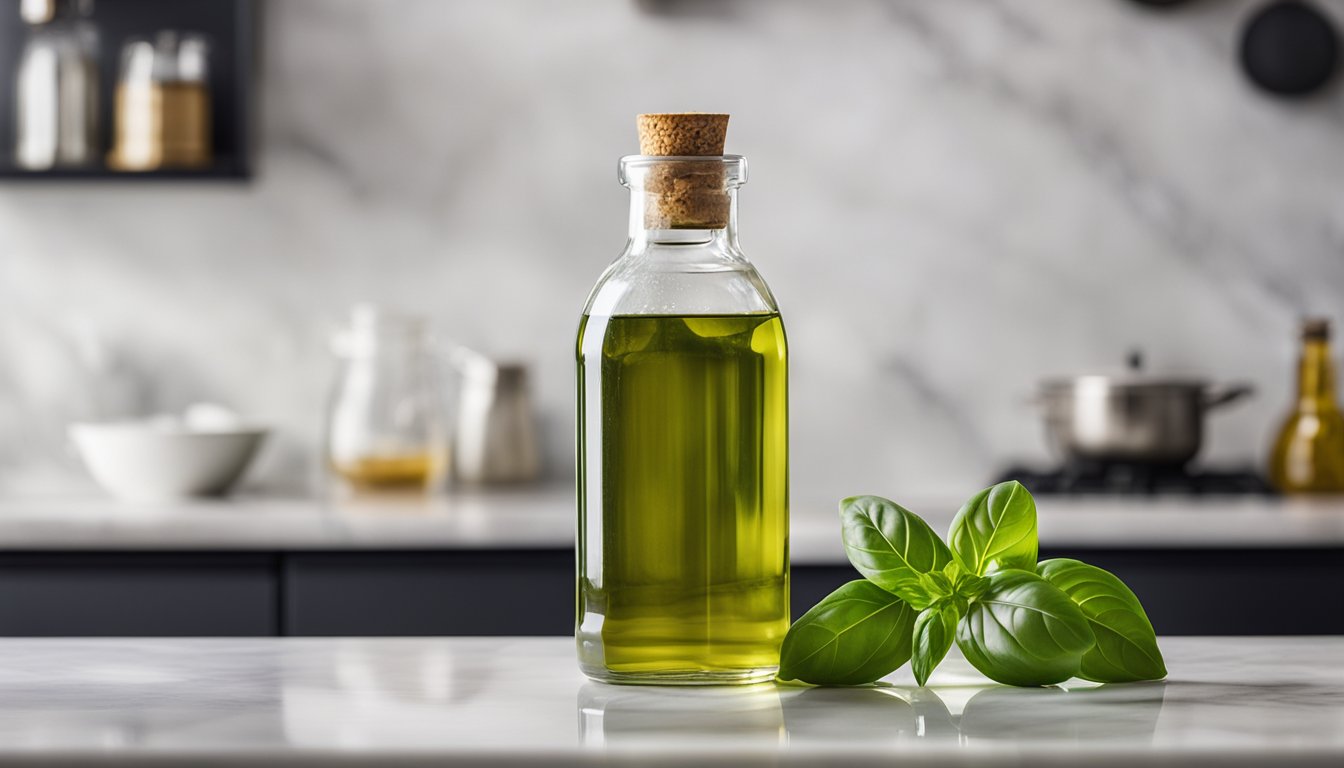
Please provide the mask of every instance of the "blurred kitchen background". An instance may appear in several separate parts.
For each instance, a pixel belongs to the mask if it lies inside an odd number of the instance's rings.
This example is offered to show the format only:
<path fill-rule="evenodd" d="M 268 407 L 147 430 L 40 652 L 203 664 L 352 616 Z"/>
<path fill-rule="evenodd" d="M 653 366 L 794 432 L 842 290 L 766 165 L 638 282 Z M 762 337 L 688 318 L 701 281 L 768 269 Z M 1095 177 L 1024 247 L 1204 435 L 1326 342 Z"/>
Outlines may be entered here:
<path fill-rule="evenodd" d="M 575 334 L 588 291 L 625 242 L 628 194 L 616 181 L 617 158 L 637 152 L 637 112 L 731 112 L 727 148 L 751 163 L 740 201 L 742 245 L 776 293 L 790 339 L 793 615 L 852 577 L 834 523 L 834 501 L 860 492 L 893 496 L 945 530 L 962 499 L 1003 476 L 1020 477 L 1039 496 L 1042 556 L 1079 556 L 1119 574 L 1141 596 L 1160 634 L 1344 633 L 1344 509 L 1338 497 L 1276 496 L 1267 483 L 1271 453 L 1300 490 L 1344 492 L 1344 420 L 1332 400 L 1330 323 L 1344 317 L 1344 81 L 1338 74 L 1344 0 L 850 0 L 824 3 L 781 0 L 0 0 L 0 635 L 565 634 L 573 630 Z M 330 467 L 347 459 L 344 474 L 376 492 L 349 503 Z M 1274 602 L 1273 616 L 1247 613 L 1246 603 Z M 377 492 L 428 484 L 429 494 Z M 436 382 L 418 364 L 451 373 Z"/>
<path fill-rule="evenodd" d="M 492 356 L 530 363 L 546 474 L 560 480 L 573 474 L 573 337 L 586 292 L 623 243 L 627 193 L 615 182 L 615 159 L 636 150 L 633 117 L 638 111 L 731 111 L 729 149 L 749 157 L 752 177 L 742 196 L 743 243 L 778 295 L 791 339 L 793 485 L 823 499 L 876 488 L 907 494 L 963 493 L 1019 461 L 1048 461 L 1039 415 L 1027 399 L 1047 375 L 1118 370 L 1131 350 L 1142 350 L 1149 370 L 1253 383 L 1255 397 L 1210 419 L 1203 461 L 1245 467 L 1261 462 L 1292 393 L 1298 321 L 1305 315 L 1338 313 L 1344 293 L 1344 101 L 1337 80 L 1309 99 L 1278 99 L 1255 88 L 1238 66 L 1240 33 L 1260 1 L 1187 2 L 1164 10 L 1126 1 L 638 2 L 267 0 L 257 5 L 255 145 L 252 179 L 137 182 L 10 179 L 0 187 L 0 493 L 48 495 L 86 486 L 85 473 L 67 449 L 67 422 L 176 410 L 198 400 L 216 401 L 276 428 L 246 485 L 287 494 L 309 493 L 316 479 L 323 402 L 335 376 L 328 338 L 357 301 L 428 315 L 443 334 Z M 1344 2 L 1314 4 L 1344 24 Z"/>

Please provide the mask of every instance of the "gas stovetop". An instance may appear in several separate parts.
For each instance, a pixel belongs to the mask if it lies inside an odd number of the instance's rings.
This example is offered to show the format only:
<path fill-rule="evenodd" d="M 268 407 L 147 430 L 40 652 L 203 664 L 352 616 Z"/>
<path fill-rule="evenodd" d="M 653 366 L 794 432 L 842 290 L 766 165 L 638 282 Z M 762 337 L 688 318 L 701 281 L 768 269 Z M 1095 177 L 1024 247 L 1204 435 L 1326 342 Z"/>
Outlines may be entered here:
<path fill-rule="evenodd" d="M 1014 466 L 1002 473 L 999 481 L 1014 479 L 1021 481 L 1031 493 L 1038 495 L 1058 495 L 1062 494 L 1136 496 L 1174 495 L 1179 496 L 1216 495 L 1250 495 L 1271 496 L 1277 493 L 1260 474 L 1248 468 L 1209 469 L 1131 464 L 1071 464 L 1045 470 Z"/>

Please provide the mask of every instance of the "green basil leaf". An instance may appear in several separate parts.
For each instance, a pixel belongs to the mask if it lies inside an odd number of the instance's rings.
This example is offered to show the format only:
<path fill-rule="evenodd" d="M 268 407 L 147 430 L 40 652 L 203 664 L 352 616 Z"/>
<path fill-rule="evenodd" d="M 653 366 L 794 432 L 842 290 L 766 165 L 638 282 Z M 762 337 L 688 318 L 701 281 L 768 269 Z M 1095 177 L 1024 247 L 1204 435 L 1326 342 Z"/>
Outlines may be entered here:
<path fill-rule="evenodd" d="M 844 585 L 826 597 L 793 624 L 782 643 L 779 676 L 781 680 L 795 680 L 816 684 L 855 685 L 873 682 L 897 669 L 910 658 L 914 612 L 910 606 L 892 594 L 865 580 L 855 580 Z"/>
<path fill-rule="evenodd" d="M 982 576 L 994 569 L 1015 568 L 1030 571 L 1034 570 L 1038 553 L 1036 508 L 1034 500 L 1026 488 L 1016 481 L 1008 481 L 979 492 L 966 503 L 953 521 L 948 538 L 952 554 L 964 569 L 974 576 Z"/>
<path fill-rule="evenodd" d="M 912 669 L 918 685 L 924 686 L 932 672 L 943 659 L 955 638 L 958 616 L 956 608 L 950 604 L 928 607 L 915 619 L 912 649 Z"/>
<path fill-rule="evenodd" d="M 927 607 L 934 599 L 920 579 L 920 575 L 941 570 L 951 559 L 951 554 L 940 538 L 921 518 L 889 500 L 874 496 L 856 496 L 841 501 L 842 535 L 847 553 L 852 563 L 867 579 L 898 596 L 918 610 Z"/>
<path fill-rule="evenodd" d="M 1039 563 L 1037 573 L 1067 594 L 1086 616 L 1096 639 L 1096 645 L 1083 655 L 1080 676 L 1096 682 L 1125 682 L 1162 679 L 1167 673 L 1154 630 L 1137 597 L 1121 580 L 1109 572 L 1073 559 L 1053 559 Z"/>
<path fill-rule="evenodd" d="M 1087 619 L 1080 608 L 1060 589 L 1034 573 L 1020 570 L 1002 570 L 988 575 L 988 589 L 969 606 L 957 629 L 957 643 L 968 661 L 985 675 L 999 682 L 1021 686 L 1047 685 L 1064 681 L 1079 673 L 1083 654 L 1094 645 L 1095 640 Z"/>

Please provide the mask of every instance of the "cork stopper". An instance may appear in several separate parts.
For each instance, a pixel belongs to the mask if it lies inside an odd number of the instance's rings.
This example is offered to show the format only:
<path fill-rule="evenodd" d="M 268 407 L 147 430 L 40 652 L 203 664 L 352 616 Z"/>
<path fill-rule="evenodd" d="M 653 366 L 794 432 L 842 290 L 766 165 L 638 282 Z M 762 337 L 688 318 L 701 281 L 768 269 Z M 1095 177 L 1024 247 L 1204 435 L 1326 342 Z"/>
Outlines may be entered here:
<path fill-rule="evenodd" d="M 717 229 L 727 227 L 730 210 L 730 198 L 726 186 L 722 159 L 729 115 L 704 113 L 659 113 L 637 115 L 641 155 L 679 158 L 650 166 L 645 182 L 645 228 L 650 229 Z M 704 161 L 687 160 L 682 158 L 706 156 Z"/>
<path fill-rule="evenodd" d="M 1302 320 L 1302 339 L 1305 341 L 1328 341 L 1330 337 L 1330 322 L 1328 318 L 1320 317 L 1310 317 Z"/>
<path fill-rule="evenodd" d="M 704 113 L 658 113 L 654 114 L 639 114 L 637 118 L 641 154 L 648 156 L 718 156 L 723 154 L 729 115 Z"/>

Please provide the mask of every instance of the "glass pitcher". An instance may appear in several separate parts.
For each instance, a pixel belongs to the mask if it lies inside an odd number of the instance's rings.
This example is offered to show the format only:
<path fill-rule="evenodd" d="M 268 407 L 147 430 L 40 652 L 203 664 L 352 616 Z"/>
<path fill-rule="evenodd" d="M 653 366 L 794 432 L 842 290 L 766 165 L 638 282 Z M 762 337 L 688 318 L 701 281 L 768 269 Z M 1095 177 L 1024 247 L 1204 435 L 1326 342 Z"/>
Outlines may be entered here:
<path fill-rule="evenodd" d="M 431 491 L 441 485 L 449 464 L 447 389 L 427 322 L 421 318 L 387 312 L 367 305 L 355 308 L 350 325 L 334 339 L 333 349 L 340 361 L 340 369 L 327 409 L 325 444 L 326 463 L 333 476 L 356 492 L 399 491 Z"/>

